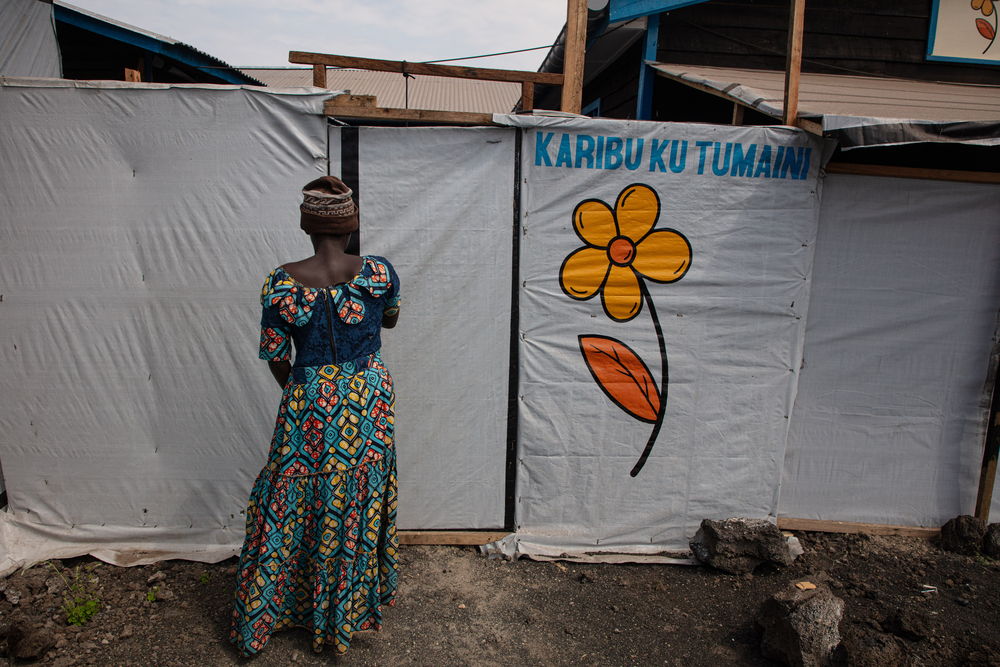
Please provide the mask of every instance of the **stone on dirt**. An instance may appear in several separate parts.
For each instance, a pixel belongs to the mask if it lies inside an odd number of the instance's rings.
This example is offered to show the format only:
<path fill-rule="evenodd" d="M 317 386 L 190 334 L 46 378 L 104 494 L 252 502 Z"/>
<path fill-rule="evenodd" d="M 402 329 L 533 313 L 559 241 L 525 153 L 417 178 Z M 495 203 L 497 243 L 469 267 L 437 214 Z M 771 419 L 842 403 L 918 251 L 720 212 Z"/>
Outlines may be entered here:
<path fill-rule="evenodd" d="M 56 640 L 54 635 L 49 629 L 42 627 L 37 627 L 24 623 L 17 623 L 10 627 L 7 638 L 9 655 L 16 659 L 29 660 L 37 659 L 55 645 Z"/>
<path fill-rule="evenodd" d="M 22 599 L 30 598 L 30 592 L 28 586 L 23 582 L 14 581 L 9 578 L 0 581 L 0 592 L 11 605 L 18 605 Z"/>
<path fill-rule="evenodd" d="M 888 617 L 883 625 L 894 635 L 913 641 L 920 641 L 931 635 L 932 631 L 929 619 L 926 613 L 909 608 L 900 608 Z"/>
<path fill-rule="evenodd" d="M 697 560 L 720 570 L 734 574 L 741 574 L 751 572 L 765 561 L 781 565 L 789 565 L 794 559 L 787 540 L 775 525 L 764 519 L 732 518 L 724 520 L 703 520 L 698 531 L 689 545 Z"/>
<path fill-rule="evenodd" d="M 906 664 L 905 652 L 899 641 L 892 635 L 869 629 L 854 628 L 856 630 L 845 635 L 842 649 L 844 662 L 853 667 L 884 667 L 888 665 L 901 665 Z"/>
<path fill-rule="evenodd" d="M 755 621 L 762 634 L 761 649 L 765 657 L 796 667 L 821 667 L 828 664 L 840 642 L 839 626 L 845 606 L 844 601 L 834 595 L 825 583 L 818 583 L 815 588 L 800 589 L 792 582 L 776 593 L 761 606 Z"/>
<path fill-rule="evenodd" d="M 983 544 L 983 540 L 986 533 L 986 525 L 982 519 L 968 515 L 961 515 L 946 522 L 941 528 L 939 545 L 945 550 L 966 555 L 974 555 L 978 554 Z"/>
<path fill-rule="evenodd" d="M 152 575 L 147 578 L 147 584 L 152 585 L 165 580 L 167 578 L 167 574 L 162 571 L 158 571 Z"/>
<path fill-rule="evenodd" d="M 987 527 L 985 535 L 983 539 L 982 550 L 983 554 L 991 558 L 1000 559 L 1000 523 L 992 523 Z"/>

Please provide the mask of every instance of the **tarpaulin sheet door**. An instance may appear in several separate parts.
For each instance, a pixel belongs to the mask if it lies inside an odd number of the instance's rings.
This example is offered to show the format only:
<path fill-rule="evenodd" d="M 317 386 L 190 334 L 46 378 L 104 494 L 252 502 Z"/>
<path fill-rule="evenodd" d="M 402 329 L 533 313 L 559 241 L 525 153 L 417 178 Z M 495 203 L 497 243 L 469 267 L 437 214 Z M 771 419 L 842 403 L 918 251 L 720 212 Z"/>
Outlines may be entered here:
<path fill-rule="evenodd" d="M 684 124 L 526 118 L 511 120 L 524 128 L 521 263 L 519 442 L 516 511 L 520 552 L 543 554 L 618 551 L 633 553 L 685 550 L 701 519 L 733 516 L 774 517 L 789 414 L 798 371 L 819 202 L 818 173 L 823 160 L 821 143 L 803 132 L 785 128 L 739 128 Z M 639 465 L 650 440 L 649 458 Z"/>
<path fill-rule="evenodd" d="M 780 505 L 781 515 L 802 518 L 908 525 L 938 526 L 951 517 L 974 510 L 990 394 L 986 385 L 1000 302 L 1000 186 L 845 175 L 829 175 L 824 188 L 801 379 L 793 413 Z M 993 516 L 1000 512 L 1000 494 L 993 493 Z"/>
<path fill-rule="evenodd" d="M 383 355 L 396 383 L 396 427 L 400 485 L 399 527 L 403 529 L 501 529 L 505 523 L 505 489 L 507 450 L 510 329 L 515 130 L 491 128 L 362 128 L 330 129 L 330 170 L 357 183 L 361 221 L 361 253 L 387 256 L 400 274 L 403 299 L 398 329 L 383 332 Z"/>

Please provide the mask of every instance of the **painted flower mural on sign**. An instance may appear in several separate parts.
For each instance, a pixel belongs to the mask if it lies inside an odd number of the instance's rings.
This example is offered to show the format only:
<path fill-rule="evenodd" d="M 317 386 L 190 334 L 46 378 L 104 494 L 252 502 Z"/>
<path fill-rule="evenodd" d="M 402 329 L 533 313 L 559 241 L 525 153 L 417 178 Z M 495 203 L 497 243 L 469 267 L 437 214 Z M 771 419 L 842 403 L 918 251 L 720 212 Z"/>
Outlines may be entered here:
<path fill-rule="evenodd" d="M 976 18 L 975 23 L 978 33 L 984 38 L 989 40 L 982 53 L 986 53 L 995 42 L 997 34 L 997 13 L 995 9 L 993 0 L 971 0 L 971 8 L 986 17 L 993 17 L 992 21 L 982 18 Z"/>
<path fill-rule="evenodd" d="M 658 386 L 645 362 L 628 345 L 614 338 L 592 335 L 579 335 L 579 344 L 587 366 L 602 391 L 620 408 L 635 418 L 654 425 L 643 452 L 630 474 L 635 477 L 644 465 L 662 425 L 667 401 L 668 371 L 666 348 L 659 320 L 645 280 L 670 284 L 681 279 L 690 268 L 692 256 L 691 246 L 686 237 L 675 229 L 655 229 L 660 213 L 660 202 L 656 191 L 643 183 L 625 187 L 618 196 L 613 208 L 599 199 L 590 199 L 579 202 L 573 213 L 573 229 L 585 245 L 567 256 L 560 269 L 560 285 L 566 295 L 577 300 L 588 300 L 600 293 L 603 311 L 615 322 L 628 322 L 640 314 L 644 303 L 648 308 L 658 340 L 661 365 L 661 380 Z"/>

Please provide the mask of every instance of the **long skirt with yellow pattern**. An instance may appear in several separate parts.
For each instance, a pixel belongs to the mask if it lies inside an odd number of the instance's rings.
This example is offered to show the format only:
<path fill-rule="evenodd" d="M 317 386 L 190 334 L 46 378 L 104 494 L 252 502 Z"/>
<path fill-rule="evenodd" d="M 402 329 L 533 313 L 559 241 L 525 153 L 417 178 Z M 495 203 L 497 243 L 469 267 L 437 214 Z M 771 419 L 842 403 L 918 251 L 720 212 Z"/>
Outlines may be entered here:
<path fill-rule="evenodd" d="M 397 584 L 397 542 L 395 526 L 397 491 L 392 382 L 377 353 L 344 364 L 294 368 L 282 396 L 268 461 L 253 486 L 247 512 L 246 537 L 239 560 L 236 595 L 230 639 L 245 656 L 262 650 L 273 632 L 289 627 L 304 627 L 313 633 L 313 648 L 317 651 L 332 643 L 339 653 L 348 650 L 354 632 L 381 629 L 382 605 L 394 603 Z"/>

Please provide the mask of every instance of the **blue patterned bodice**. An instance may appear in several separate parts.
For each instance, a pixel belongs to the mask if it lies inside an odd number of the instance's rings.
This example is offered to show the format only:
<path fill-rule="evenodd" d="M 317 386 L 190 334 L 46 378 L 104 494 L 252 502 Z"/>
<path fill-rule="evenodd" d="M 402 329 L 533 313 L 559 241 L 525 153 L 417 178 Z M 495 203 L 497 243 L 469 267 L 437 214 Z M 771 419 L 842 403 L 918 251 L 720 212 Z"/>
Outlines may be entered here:
<path fill-rule="evenodd" d="M 261 293 L 262 312 L 261 321 L 260 358 L 271 361 L 290 360 L 291 340 L 296 350 L 294 368 L 343 363 L 373 354 L 381 348 L 380 332 L 383 314 L 399 307 L 399 279 L 391 264 L 380 256 L 364 256 L 361 269 L 351 281 L 322 288 L 308 287 L 295 280 L 281 267 L 274 269 L 265 280 Z"/>

